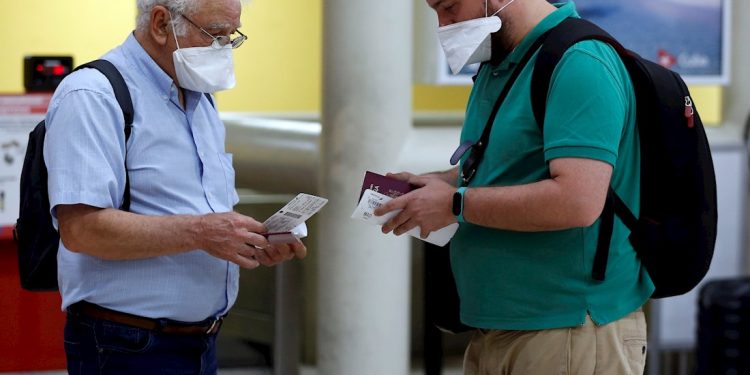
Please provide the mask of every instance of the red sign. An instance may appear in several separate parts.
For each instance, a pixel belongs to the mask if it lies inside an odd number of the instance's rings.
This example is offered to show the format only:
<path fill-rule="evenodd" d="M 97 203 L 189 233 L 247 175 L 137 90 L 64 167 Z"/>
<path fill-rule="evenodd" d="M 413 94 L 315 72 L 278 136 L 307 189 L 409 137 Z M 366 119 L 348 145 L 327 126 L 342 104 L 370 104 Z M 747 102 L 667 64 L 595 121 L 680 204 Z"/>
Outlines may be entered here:
<path fill-rule="evenodd" d="M 13 95 L 0 95 L 0 115 L 43 115 L 46 113 L 52 94 L 50 93 L 41 93 L 37 94 Z"/>

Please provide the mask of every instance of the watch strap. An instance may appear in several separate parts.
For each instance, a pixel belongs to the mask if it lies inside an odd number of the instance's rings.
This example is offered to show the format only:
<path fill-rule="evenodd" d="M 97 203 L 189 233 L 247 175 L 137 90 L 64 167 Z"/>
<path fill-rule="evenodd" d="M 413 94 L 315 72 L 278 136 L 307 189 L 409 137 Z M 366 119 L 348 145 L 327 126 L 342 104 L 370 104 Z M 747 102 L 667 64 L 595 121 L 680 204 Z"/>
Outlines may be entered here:
<path fill-rule="evenodd" d="M 468 187 L 459 187 L 454 194 L 454 203 L 457 208 L 454 213 L 459 223 L 465 223 L 464 212 L 464 194 L 467 188 Z"/>

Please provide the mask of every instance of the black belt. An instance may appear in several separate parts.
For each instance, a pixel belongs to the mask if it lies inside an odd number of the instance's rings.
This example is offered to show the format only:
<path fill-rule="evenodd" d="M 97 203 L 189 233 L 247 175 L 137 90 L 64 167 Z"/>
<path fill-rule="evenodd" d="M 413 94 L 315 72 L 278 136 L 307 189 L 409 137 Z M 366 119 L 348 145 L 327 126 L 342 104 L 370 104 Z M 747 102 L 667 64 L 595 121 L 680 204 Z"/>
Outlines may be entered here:
<path fill-rule="evenodd" d="M 206 319 L 205 321 L 194 323 L 189 323 L 179 322 L 167 319 L 153 319 L 107 309 L 100 306 L 83 301 L 73 304 L 68 308 L 68 312 L 74 315 L 80 315 L 96 319 L 104 320 L 139 328 L 171 334 L 178 334 L 195 335 L 199 334 L 208 335 L 212 335 L 218 333 L 223 321 L 223 316 L 216 319 Z"/>

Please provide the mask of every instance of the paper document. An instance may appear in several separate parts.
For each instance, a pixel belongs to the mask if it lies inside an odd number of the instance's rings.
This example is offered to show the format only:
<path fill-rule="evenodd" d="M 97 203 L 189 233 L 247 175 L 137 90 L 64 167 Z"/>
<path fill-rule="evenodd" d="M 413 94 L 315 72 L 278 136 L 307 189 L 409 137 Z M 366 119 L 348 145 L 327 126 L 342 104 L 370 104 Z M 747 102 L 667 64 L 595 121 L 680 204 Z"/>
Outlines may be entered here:
<path fill-rule="evenodd" d="M 371 172 L 367 172 L 365 178 L 359 203 L 352 215 L 352 218 L 381 226 L 386 222 L 399 213 L 402 210 L 396 210 L 379 217 L 374 215 L 374 210 L 396 197 L 403 195 L 411 191 L 414 187 L 405 182 L 380 175 Z M 424 239 L 420 237 L 420 228 L 416 227 L 405 233 L 414 237 L 439 246 L 444 246 L 453 236 L 458 228 L 458 223 L 454 223 L 431 233 Z M 385 191 L 388 195 L 380 193 Z"/>
<path fill-rule="evenodd" d="M 269 243 L 285 243 L 294 242 L 296 238 L 303 238 L 307 236 L 307 228 L 305 222 L 307 220 L 319 211 L 328 201 L 328 199 L 303 193 L 300 193 L 282 208 L 271 216 L 263 223 L 268 231 L 265 235 L 268 239 Z"/>

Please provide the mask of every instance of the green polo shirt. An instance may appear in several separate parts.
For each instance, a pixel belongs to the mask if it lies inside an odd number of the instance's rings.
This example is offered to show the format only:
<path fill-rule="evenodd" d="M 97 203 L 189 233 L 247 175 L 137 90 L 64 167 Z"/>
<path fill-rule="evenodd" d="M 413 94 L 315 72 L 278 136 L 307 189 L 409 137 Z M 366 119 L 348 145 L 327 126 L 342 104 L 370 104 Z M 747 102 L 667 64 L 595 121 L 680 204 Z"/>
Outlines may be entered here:
<path fill-rule="evenodd" d="M 605 324 L 623 317 L 643 304 L 655 289 L 627 238 L 630 230 L 616 217 L 604 282 L 594 281 L 591 276 L 599 231 L 599 220 L 589 227 L 547 232 L 520 232 L 495 229 L 462 223 L 451 243 L 451 260 L 461 301 L 461 320 L 472 327 L 494 329 L 527 330 L 567 327 L 583 324 L 587 312 L 596 324 Z M 611 47 L 598 41 L 585 41 L 577 44 L 566 52 L 553 74 L 547 104 L 543 136 L 534 119 L 530 99 L 530 82 L 535 58 L 524 68 L 495 119 L 486 153 L 469 187 L 523 185 L 549 178 L 548 161 L 557 158 L 585 158 L 603 161 L 613 166 L 612 186 L 633 212 L 638 214 L 640 165 L 639 146 L 635 121 L 635 98 L 629 76 L 622 62 Z M 538 24 L 513 52 L 498 65 L 486 64 L 479 73 L 469 99 L 461 141 L 479 139 L 492 108 L 512 71 L 536 38 L 568 17 L 578 17 L 574 4 L 568 1 Z"/>

